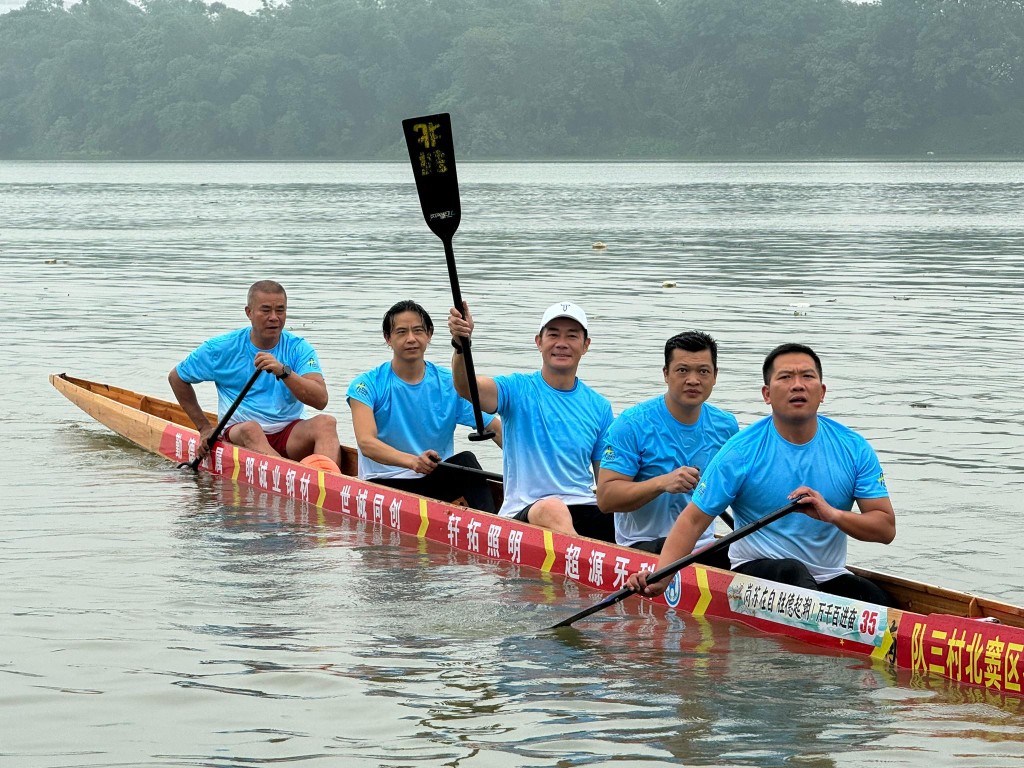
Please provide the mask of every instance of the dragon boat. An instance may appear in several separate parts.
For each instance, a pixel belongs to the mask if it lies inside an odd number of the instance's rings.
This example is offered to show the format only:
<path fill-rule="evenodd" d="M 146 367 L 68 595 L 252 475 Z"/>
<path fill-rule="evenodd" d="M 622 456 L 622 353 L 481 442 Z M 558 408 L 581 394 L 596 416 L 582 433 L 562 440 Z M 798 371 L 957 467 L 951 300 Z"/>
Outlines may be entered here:
<path fill-rule="evenodd" d="M 698 617 L 736 621 L 761 632 L 788 637 L 830 652 L 862 656 L 895 668 L 899 680 L 935 681 L 945 679 L 1024 708 L 1024 609 L 1003 602 L 858 568 L 850 569 L 876 582 L 896 600 L 895 609 L 758 579 L 698 564 L 678 571 L 664 596 L 626 601 L 657 612 L 674 611 Z M 283 497 L 315 513 L 318 522 L 328 524 L 349 518 L 447 545 L 454 549 L 564 577 L 599 592 L 618 591 L 631 571 L 655 568 L 657 558 L 645 552 L 576 536 L 565 535 L 490 514 L 373 484 L 356 478 L 357 452 L 343 445 L 337 474 L 303 464 L 251 452 L 225 442 L 218 442 L 199 465 L 200 469 L 261 493 Z M 52 385 L 94 419 L 144 449 L 177 463 L 194 461 L 199 443 L 199 433 L 178 404 L 118 387 L 61 374 L 50 375 Z M 492 491 L 500 503 L 501 483 L 492 479 Z"/>

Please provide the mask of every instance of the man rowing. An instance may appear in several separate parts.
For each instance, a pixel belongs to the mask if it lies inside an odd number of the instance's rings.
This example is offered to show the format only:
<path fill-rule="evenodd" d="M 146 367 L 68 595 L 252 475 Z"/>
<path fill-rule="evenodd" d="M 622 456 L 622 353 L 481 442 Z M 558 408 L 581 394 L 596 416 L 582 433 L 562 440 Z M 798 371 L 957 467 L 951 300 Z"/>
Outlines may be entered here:
<path fill-rule="evenodd" d="M 495 377 L 476 376 L 480 408 L 502 415 L 504 430 L 504 502 L 498 514 L 563 533 L 578 534 L 613 543 L 614 539 L 613 518 L 599 511 L 593 487 L 606 433 L 613 419 L 610 402 L 577 378 L 578 366 L 591 345 L 586 314 L 575 303 L 563 302 L 551 305 L 542 316 L 534 342 L 541 356 L 541 369 L 531 374 L 517 373 Z M 450 309 L 448 324 L 455 350 L 451 361 L 455 386 L 461 396 L 470 399 L 469 382 L 459 340 L 471 338 L 475 324 L 468 307 Z"/>
<path fill-rule="evenodd" d="M 250 326 L 209 339 L 194 350 L 170 372 L 168 379 L 177 401 L 199 430 L 201 437 L 198 455 L 203 456 L 208 450 L 207 442 L 214 429 L 199 404 L 193 384 L 210 380 L 215 383 L 218 396 L 218 413 L 224 415 L 237 398 L 256 369 L 263 372 L 242 400 L 222 435 L 222 439 L 256 452 L 299 461 L 316 452 L 338 462 L 340 455 L 336 418 L 323 413 L 303 420 L 305 404 L 322 411 L 328 403 L 328 393 L 317 354 L 306 340 L 284 329 L 287 311 L 287 296 L 284 288 L 277 282 L 262 279 L 249 288 L 245 310 Z"/>
<path fill-rule="evenodd" d="M 457 424 L 476 427 L 473 408 L 454 389 L 451 371 L 426 360 L 425 354 L 433 336 L 434 326 L 428 312 L 414 301 L 406 300 L 394 304 L 384 316 L 382 328 L 385 341 L 392 351 L 392 359 L 357 377 L 350 385 L 347 393 L 359 454 L 359 478 L 448 502 L 463 499 L 471 508 L 495 512 L 494 498 L 482 472 L 464 471 L 458 467 L 481 470 L 481 464 L 470 450 L 454 454 L 454 431 Z M 495 434 L 494 441 L 501 446 L 501 419 L 486 413 L 485 424 Z"/>
<path fill-rule="evenodd" d="M 673 336 L 665 343 L 663 377 L 668 389 L 664 394 L 631 407 L 618 416 L 611 426 L 602 456 L 597 489 L 597 503 L 602 512 L 614 512 L 616 543 L 659 554 L 666 537 L 700 480 L 700 469 L 707 466 L 722 445 L 738 431 L 737 419 L 731 414 L 707 402 L 717 381 L 718 344 L 706 333 L 690 331 Z M 695 548 L 699 549 L 714 541 L 714 525 L 709 525 L 696 542 Z M 728 568 L 728 557 L 724 554 L 701 562 Z"/>
<path fill-rule="evenodd" d="M 687 507 L 681 513 L 668 536 L 659 559 L 660 568 L 688 554 L 714 517 L 731 505 L 737 529 L 759 519 L 788 500 L 806 496 L 798 514 L 791 514 L 733 543 L 729 551 L 734 572 L 883 605 L 892 605 L 889 596 L 873 583 L 846 570 L 847 538 L 890 544 L 896 533 L 895 516 L 878 458 L 866 440 L 851 429 L 817 413 L 826 393 L 820 359 L 811 348 L 800 344 L 783 344 L 768 354 L 763 365 L 763 400 L 771 406 L 771 415 L 742 430 L 722 447 L 705 471 Z M 627 584 L 648 597 L 665 591 L 668 579 L 649 585 L 643 572 L 631 575 Z"/>

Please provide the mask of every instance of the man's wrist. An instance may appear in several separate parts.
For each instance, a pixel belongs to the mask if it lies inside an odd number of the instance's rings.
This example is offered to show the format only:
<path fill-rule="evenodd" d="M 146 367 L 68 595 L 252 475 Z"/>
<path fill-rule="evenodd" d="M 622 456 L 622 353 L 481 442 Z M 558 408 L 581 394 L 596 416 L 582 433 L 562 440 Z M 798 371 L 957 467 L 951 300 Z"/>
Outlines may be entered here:
<path fill-rule="evenodd" d="M 453 337 L 451 341 L 452 346 L 455 350 L 455 354 L 460 355 L 463 353 L 463 348 L 461 344 Z"/>

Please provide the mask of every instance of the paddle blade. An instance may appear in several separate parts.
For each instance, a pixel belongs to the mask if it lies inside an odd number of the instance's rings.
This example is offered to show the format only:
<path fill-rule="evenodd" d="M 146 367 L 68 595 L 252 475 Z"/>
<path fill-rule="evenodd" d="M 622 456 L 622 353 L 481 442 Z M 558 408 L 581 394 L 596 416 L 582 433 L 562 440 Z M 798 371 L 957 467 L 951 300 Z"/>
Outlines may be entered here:
<path fill-rule="evenodd" d="M 412 165 L 419 199 L 424 217 L 429 227 L 439 238 L 450 242 L 460 223 L 461 211 L 450 117 L 448 112 L 403 120 L 403 128 Z"/>
<path fill-rule="evenodd" d="M 550 628 L 554 630 L 570 626 L 577 621 L 618 603 L 634 593 L 631 589 L 624 588 L 608 596 L 599 602 L 577 613 L 570 617 L 559 622 Z"/>

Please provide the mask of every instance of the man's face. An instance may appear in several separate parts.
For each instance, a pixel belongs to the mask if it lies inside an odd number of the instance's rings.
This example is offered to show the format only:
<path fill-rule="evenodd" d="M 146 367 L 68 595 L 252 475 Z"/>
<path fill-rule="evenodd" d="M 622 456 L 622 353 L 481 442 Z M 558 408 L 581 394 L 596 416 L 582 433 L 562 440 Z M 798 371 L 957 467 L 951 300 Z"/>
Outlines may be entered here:
<path fill-rule="evenodd" d="M 547 324 L 535 338 L 536 345 L 542 356 L 543 365 L 556 373 L 575 373 L 581 359 L 590 346 L 590 338 L 585 336 L 585 331 L 580 323 L 570 318 L 556 318 Z"/>
<path fill-rule="evenodd" d="M 668 396 L 674 403 L 683 408 L 689 408 L 700 406 L 709 398 L 717 379 L 717 375 L 709 349 L 692 352 L 673 348 L 669 365 L 663 369 L 664 378 L 668 388 Z"/>
<path fill-rule="evenodd" d="M 278 293 L 256 292 L 250 305 L 246 306 L 246 314 L 251 323 L 254 337 L 262 348 L 269 348 L 275 346 L 279 340 L 286 321 L 286 295 Z"/>
<path fill-rule="evenodd" d="M 396 359 L 409 362 L 423 359 L 428 345 L 432 337 L 432 333 L 428 332 L 420 313 L 413 311 L 405 311 L 394 316 L 390 335 L 387 340 L 392 349 Z"/>
<path fill-rule="evenodd" d="M 826 388 L 817 370 L 813 358 L 803 353 L 788 353 L 779 356 L 774 360 L 768 384 L 762 387 L 763 400 L 771 406 L 774 416 L 790 421 L 797 421 L 816 417 L 818 409 L 824 398 Z"/>

